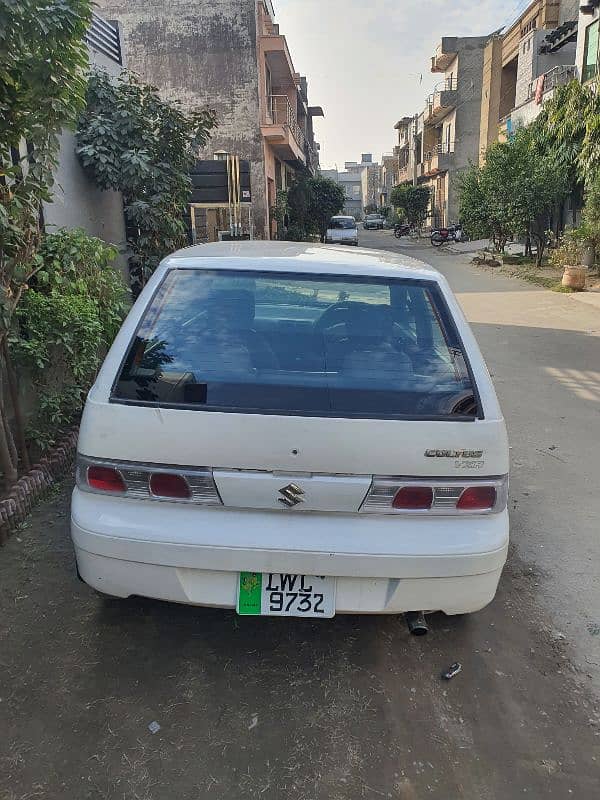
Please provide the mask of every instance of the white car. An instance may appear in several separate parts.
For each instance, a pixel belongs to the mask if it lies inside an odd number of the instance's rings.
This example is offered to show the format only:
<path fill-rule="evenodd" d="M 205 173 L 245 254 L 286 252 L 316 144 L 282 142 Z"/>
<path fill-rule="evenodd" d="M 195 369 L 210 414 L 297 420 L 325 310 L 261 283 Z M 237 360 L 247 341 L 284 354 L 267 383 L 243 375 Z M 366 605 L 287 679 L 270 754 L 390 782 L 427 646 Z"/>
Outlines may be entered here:
<path fill-rule="evenodd" d="M 358 246 L 358 229 L 355 217 L 339 215 L 331 218 L 329 222 L 326 234 L 325 241 L 327 243 Z"/>
<path fill-rule="evenodd" d="M 204 245 L 182 250 L 164 260 L 136 302 L 107 356 L 86 403 L 78 446 L 77 481 L 72 503 L 72 534 L 80 578 L 103 594 L 124 598 L 133 595 L 191 604 L 237 609 L 240 614 L 328 618 L 337 613 L 474 612 L 493 600 L 507 554 L 509 526 L 507 513 L 508 449 L 505 425 L 486 366 L 470 329 L 445 279 L 434 269 L 399 254 L 316 245 L 248 242 Z M 422 615 L 410 615 L 415 633 L 427 630 Z"/>

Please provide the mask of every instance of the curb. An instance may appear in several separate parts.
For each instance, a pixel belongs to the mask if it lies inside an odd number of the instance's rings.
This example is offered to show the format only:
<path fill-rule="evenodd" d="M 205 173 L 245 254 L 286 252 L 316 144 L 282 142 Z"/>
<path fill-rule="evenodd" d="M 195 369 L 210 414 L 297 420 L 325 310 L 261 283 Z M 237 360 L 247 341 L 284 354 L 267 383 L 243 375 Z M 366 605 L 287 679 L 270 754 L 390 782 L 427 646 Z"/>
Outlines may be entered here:
<path fill-rule="evenodd" d="M 26 518 L 36 503 L 40 501 L 50 488 L 68 472 L 73 461 L 77 443 L 78 433 L 78 426 L 74 426 L 66 435 L 47 455 L 43 457 L 33 466 L 29 472 L 19 478 L 6 498 L 0 501 L 0 547 L 5 543 L 18 524 Z"/>

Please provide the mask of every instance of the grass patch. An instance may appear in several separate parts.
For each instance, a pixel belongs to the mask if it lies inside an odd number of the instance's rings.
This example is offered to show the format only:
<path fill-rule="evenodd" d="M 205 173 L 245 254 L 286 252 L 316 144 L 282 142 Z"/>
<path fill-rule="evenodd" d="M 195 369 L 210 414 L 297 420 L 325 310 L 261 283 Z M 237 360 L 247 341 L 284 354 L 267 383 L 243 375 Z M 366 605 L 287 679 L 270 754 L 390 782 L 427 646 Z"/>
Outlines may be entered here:
<path fill-rule="evenodd" d="M 503 255 L 502 260 L 503 264 L 508 265 L 537 267 L 537 265 L 535 257 L 520 255 Z M 549 264 L 549 260 L 546 256 L 542 258 L 541 269 Z"/>

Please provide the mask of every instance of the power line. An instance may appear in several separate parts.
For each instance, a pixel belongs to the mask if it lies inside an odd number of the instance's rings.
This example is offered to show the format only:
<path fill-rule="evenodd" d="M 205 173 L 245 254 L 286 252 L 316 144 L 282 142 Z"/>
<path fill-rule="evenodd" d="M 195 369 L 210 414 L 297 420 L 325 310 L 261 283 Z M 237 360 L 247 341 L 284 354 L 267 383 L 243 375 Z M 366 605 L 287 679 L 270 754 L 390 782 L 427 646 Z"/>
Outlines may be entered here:
<path fill-rule="evenodd" d="M 506 27 L 510 22 L 511 24 L 515 21 L 525 12 L 527 8 L 532 2 L 532 0 L 520 0 L 513 8 L 505 20 L 502 27 Z"/>

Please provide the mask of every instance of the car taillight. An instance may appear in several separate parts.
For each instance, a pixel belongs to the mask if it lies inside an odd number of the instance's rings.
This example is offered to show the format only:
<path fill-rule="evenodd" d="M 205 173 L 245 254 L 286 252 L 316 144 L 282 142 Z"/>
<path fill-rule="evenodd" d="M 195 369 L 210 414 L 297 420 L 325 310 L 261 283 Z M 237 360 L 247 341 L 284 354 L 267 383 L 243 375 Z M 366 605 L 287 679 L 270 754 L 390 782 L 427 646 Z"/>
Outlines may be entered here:
<path fill-rule="evenodd" d="M 413 510 L 427 510 L 431 508 L 434 498 L 434 493 L 432 487 L 422 486 L 403 486 L 396 494 L 393 500 L 392 505 L 394 509 Z"/>
<path fill-rule="evenodd" d="M 508 492 L 508 476 L 468 481 L 452 478 L 419 479 L 388 476 L 375 476 L 360 511 L 366 513 L 437 515 L 460 515 L 498 513 L 506 509 Z"/>
<path fill-rule="evenodd" d="M 189 499 L 191 496 L 189 485 L 183 476 L 177 474 L 165 473 L 152 473 L 149 484 L 151 493 L 156 497 L 183 499 Z"/>
<path fill-rule="evenodd" d="M 180 467 L 168 465 L 144 464 L 130 462 L 101 460 L 78 455 L 76 471 L 77 487 L 84 491 L 110 494 L 132 499 L 160 501 L 169 500 L 177 502 L 213 506 L 221 506 L 222 502 L 213 478 L 212 469 L 207 467 Z"/>
<path fill-rule="evenodd" d="M 122 476 L 117 468 L 94 465 L 87 468 L 87 482 L 92 489 L 99 491 L 122 494 L 126 493 L 126 487 Z"/>
<path fill-rule="evenodd" d="M 496 488 L 492 486 L 472 486 L 465 489 L 461 495 L 456 506 L 458 510 L 489 510 L 494 507 L 496 500 Z"/>

